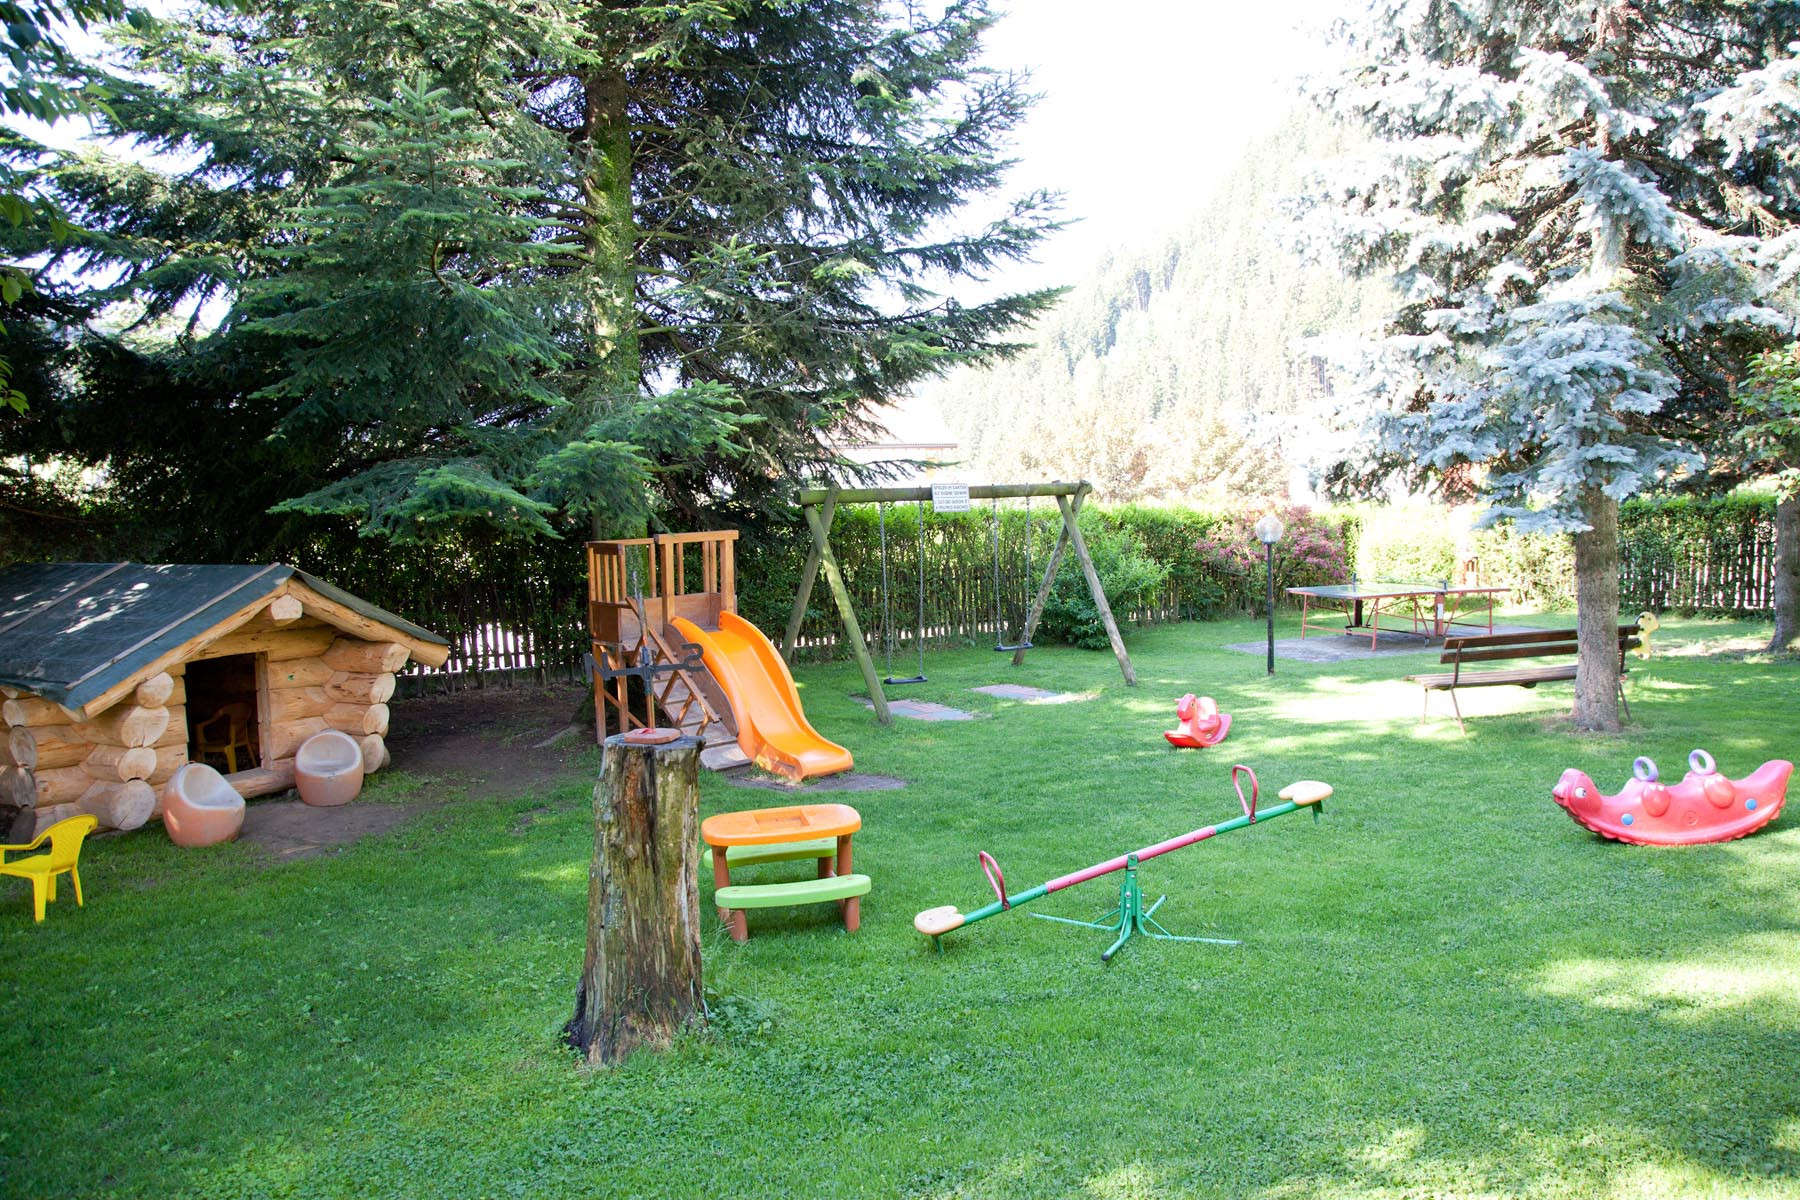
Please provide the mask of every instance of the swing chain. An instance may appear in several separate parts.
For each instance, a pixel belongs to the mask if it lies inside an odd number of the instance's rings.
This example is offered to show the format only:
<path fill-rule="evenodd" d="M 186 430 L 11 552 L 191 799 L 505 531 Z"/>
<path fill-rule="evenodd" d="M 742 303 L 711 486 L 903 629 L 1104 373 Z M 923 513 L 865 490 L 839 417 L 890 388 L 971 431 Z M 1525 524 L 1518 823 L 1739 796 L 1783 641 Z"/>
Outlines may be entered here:
<path fill-rule="evenodd" d="M 1019 625 L 1019 642 L 1008 644 L 1005 639 L 1005 625 L 1002 607 L 1000 527 L 1001 522 L 998 496 L 991 497 L 994 583 L 993 606 L 996 642 L 993 649 L 998 652 L 1015 652 L 1033 648 L 1027 636 L 1026 626 L 1029 622 L 1029 603 Z M 1027 588 L 1031 577 L 1030 539 L 1031 529 L 1030 495 L 1025 496 L 1026 572 Z"/>
<path fill-rule="evenodd" d="M 878 523 L 880 546 L 882 613 L 881 631 L 887 675 L 883 682 L 889 685 L 905 685 L 927 682 L 923 667 L 924 563 L 924 507 L 921 499 L 918 510 L 918 575 L 917 620 L 915 638 L 918 666 L 915 676 L 907 678 L 895 678 L 893 674 L 890 583 L 885 518 L 886 501 L 878 501 Z"/>

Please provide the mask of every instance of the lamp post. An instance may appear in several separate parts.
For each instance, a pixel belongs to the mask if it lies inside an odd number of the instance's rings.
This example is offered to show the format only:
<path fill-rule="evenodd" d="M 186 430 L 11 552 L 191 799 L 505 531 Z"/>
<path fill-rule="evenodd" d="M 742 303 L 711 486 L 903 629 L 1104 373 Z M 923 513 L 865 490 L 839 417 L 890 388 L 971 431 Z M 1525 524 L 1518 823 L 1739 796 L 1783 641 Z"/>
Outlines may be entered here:
<path fill-rule="evenodd" d="M 1254 526 L 1254 534 L 1265 547 L 1267 586 L 1267 671 L 1270 676 L 1274 674 L 1275 665 L 1273 644 L 1274 640 L 1273 617 L 1274 592 L 1273 583 L 1273 547 L 1283 536 L 1284 526 L 1281 520 L 1272 513 L 1258 520 Z"/>

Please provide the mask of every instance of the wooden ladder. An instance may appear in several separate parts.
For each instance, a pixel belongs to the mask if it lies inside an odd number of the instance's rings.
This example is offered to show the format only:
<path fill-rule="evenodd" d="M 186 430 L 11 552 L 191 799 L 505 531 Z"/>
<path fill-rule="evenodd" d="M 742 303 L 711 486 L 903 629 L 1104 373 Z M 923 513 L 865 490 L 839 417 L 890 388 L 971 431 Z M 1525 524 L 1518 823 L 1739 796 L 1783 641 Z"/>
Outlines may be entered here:
<path fill-rule="evenodd" d="M 701 764 L 709 769 L 721 771 L 749 765 L 750 760 L 738 746 L 729 711 L 722 715 L 708 699 L 703 686 L 691 671 L 675 671 L 659 689 L 656 702 L 670 725 L 702 741 Z M 671 627 L 660 634 L 646 628 L 662 661 L 679 662 L 689 644 Z M 671 646 L 681 646 L 680 653 Z"/>

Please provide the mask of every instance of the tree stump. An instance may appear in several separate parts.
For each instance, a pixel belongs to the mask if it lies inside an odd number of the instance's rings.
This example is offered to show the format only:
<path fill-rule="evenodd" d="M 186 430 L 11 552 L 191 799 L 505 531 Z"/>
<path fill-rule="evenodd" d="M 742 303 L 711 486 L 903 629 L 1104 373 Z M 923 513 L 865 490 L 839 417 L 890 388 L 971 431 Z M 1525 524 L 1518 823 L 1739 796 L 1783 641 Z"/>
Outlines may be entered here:
<path fill-rule="evenodd" d="M 594 792 L 595 843 L 591 861 L 586 953 L 568 1038 L 595 1065 L 615 1065 L 640 1045 L 666 1049 L 679 1031 L 702 1019 L 698 860 L 697 778 L 700 741 L 687 736 L 659 745 L 632 744 L 623 735 L 606 738 L 601 776 Z"/>

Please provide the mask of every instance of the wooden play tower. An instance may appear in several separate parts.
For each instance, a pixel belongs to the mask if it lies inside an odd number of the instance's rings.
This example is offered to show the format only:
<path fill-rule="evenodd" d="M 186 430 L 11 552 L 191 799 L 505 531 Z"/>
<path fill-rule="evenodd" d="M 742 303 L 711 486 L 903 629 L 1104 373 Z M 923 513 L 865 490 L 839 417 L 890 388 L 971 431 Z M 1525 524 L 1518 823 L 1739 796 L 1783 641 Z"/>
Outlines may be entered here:
<path fill-rule="evenodd" d="M 721 757 L 736 735 L 730 705 L 699 661 L 698 650 L 670 624 L 679 616 L 706 630 L 718 629 L 721 613 L 736 613 L 735 530 L 726 530 L 587 542 L 589 628 L 592 643 L 597 735 L 603 740 L 610 723 L 618 732 L 657 727 L 659 710 L 667 724 L 699 738 Z M 634 704 L 630 680 L 642 680 L 642 705 Z"/>

